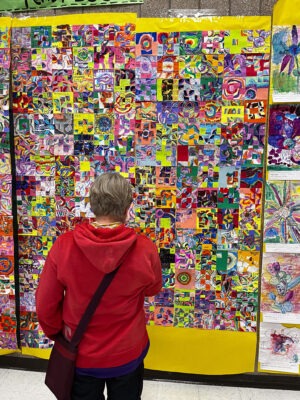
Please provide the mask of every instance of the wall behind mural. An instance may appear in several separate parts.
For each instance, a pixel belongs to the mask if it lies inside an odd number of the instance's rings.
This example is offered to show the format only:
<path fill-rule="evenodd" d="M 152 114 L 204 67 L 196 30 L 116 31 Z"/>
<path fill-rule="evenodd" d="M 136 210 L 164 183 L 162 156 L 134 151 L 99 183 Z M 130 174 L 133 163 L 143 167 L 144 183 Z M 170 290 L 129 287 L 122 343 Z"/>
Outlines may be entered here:
<path fill-rule="evenodd" d="M 183 2 L 180 0 L 144 0 L 142 4 L 132 4 L 130 5 L 118 4 L 102 6 L 80 7 L 76 3 L 77 7 L 59 8 L 54 10 L 49 9 L 44 9 L 46 2 L 34 2 L 34 6 L 37 11 L 33 12 L 26 12 L 26 15 L 37 16 L 49 16 L 76 13 L 104 13 L 125 12 L 134 13 L 139 17 L 160 17 L 169 17 L 169 10 L 177 10 L 181 13 L 191 12 L 190 10 L 200 11 L 204 9 L 212 10 L 213 15 L 224 16 L 240 16 L 241 14 L 245 16 L 260 15 L 271 15 L 273 7 L 277 0 L 252 0 L 251 3 L 247 0 L 213 0 L 186 0 Z M 28 2 L 28 6 L 32 6 L 33 0 Z M 90 0 L 82 0 L 86 3 Z M 40 4 L 40 11 L 38 8 Z"/>

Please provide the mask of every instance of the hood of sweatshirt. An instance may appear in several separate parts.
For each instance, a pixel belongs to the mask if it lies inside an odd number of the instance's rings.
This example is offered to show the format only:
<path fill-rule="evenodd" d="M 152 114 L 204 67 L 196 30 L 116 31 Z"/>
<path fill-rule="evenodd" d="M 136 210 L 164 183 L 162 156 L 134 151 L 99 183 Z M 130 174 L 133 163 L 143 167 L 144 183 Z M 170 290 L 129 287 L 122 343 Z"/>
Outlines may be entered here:
<path fill-rule="evenodd" d="M 115 228 L 96 228 L 87 223 L 76 225 L 74 232 L 74 240 L 76 244 L 81 250 L 87 258 L 96 268 L 104 273 L 108 273 L 115 269 L 124 260 L 137 239 L 137 236 L 134 230 L 123 225 L 121 225 Z"/>

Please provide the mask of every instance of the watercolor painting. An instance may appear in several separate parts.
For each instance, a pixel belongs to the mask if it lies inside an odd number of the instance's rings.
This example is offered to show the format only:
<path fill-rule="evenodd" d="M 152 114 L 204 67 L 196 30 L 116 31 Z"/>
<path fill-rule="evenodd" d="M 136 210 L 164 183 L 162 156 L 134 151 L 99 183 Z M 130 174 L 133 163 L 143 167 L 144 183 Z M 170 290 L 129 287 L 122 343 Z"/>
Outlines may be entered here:
<path fill-rule="evenodd" d="M 269 125 L 268 148 L 268 159 L 267 166 L 268 170 L 283 171 L 297 170 L 300 169 L 300 106 L 297 104 L 288 104 L 284 105 L 272 105 L 269 112 Z"/>
<path fill-rule="evenodd" d="M 299 346 L 300 330 L 296 328 L 289 328 L 277 323 L 278 324 L 266 323 L 262 323 L 260 329 L 259 352 L 259 358 L 260 370 L 273 371 L 279 371 L 289 373 L 299 373 L 299 356 L 300 350 Z"/>
<path fill-rule="evenodd" d="M 263 315 L 263 320 L 269 322 L 294 323 L 300 323 L 300 275 L 298 267 L 300 256 L 299 254 L 275 253 L 264 253 L 263 257 L 261 297 L 261 311 Z"/>
<path fill-rule="evenodd" d="M 299 59 L 300 49 L 300 27 L 293 25 L 291 26 L 276 26 L 273 28 L 272 47 L 273 52 L 272 61 L 272 85 L 273 93 L 272 91 L 273 102 L 300 101 L 300 63 Z"/>
<path fill-rule="evenodd" d="M 266 183 L 265 196 L 264 229 L 264 243 L 276 243 L 295 244 L 300 243 L 300 181 L 272 181 Z"/>

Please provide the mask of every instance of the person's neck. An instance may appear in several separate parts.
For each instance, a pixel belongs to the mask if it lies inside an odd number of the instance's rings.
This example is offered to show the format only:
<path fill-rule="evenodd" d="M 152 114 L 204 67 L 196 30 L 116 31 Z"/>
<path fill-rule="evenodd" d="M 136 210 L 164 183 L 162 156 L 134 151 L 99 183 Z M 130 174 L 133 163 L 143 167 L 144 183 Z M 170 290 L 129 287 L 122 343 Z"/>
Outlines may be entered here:
<path fill-rule="evenodd" d="M 105 216 L 101 217 L 97 217 L 95 221 L 95 224 L 99 226 L 106 226 L 119 225 L 123 223 L 122 221 L 118 221 L 114 220 L 109 217 Z"/>

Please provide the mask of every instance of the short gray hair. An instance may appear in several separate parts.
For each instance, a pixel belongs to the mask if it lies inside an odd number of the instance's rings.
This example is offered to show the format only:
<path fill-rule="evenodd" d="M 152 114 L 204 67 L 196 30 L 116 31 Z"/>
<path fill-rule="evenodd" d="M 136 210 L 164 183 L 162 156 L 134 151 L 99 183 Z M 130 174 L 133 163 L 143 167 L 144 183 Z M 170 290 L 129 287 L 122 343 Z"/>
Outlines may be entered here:
<path fill-rule="evenodd" d="M 97 177 L 91 187 L 90 192 L 90 204 L 92 212 L 94 213 L 96 217 L 105 216 L 109 216 L 116 221 L 124 222 L 126 218 L 126 212 L 129 208 L 132 202 L 132 190 L 130 182 L 128 181 L 118 173 L 112 172 L 106 172 Z"/>

